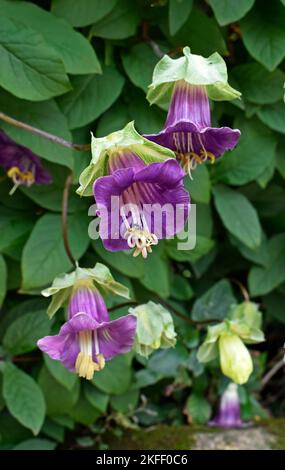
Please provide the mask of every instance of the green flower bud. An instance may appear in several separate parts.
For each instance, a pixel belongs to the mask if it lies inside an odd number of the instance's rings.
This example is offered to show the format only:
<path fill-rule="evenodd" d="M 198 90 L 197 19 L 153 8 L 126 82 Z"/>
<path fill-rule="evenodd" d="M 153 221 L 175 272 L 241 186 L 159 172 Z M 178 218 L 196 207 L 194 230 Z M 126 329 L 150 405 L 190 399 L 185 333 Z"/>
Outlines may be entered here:
<path fill-rule="evenodd" d="M 233 381 L 238 384 L 243 384 L 247 382 L 249 377 L 253 370 L 253 365 L 252 360 L 250 354 L 248 350 L 238 335 L 225 332 L 219 338 L 219 345 L 220 361 L 222 372 Z"/>
<path fill-rule="evenodd" d="M 171 314 L 161 305 L 150 301 L 146 304 L 130 309 L 129 312 L 137 317 L 137 328 L 136 332 L 135 345 L 134 347 L 135 351 L 143 356 L 147 357 L 155 350 L 159 348 L 165 349 L 170 347 L 174 347 L 176 343 L 176 334 Z"/>

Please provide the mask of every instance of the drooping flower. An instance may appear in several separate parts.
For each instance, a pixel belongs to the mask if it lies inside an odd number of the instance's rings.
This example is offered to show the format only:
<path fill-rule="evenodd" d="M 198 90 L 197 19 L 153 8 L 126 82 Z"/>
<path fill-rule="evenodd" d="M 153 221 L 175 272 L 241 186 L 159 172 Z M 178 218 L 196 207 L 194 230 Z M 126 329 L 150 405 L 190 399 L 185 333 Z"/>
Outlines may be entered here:
<path fill-rule="evenodd" d="M 206 59 L 200 56 L 191 54 L 188 47 L 183 49 L 184 57 L 174 60 L 165 55 L 154 69 L 153 81 L 149 88 L 147 97 L 151 103 L 166 103 L 170 98 L 170 104 L 164 128 L 159 134 L 144 135 L 149 139 L 174 151 L 183 168 L 191 175 L 191 170 L 195 169 L 197 165 L 207 160 L 214 161 L 226 151 L 232 149 L 236 144 L 240 136 L 240 130 L 227 127 L 215 128 L 211 127 L 211 117 L 209 101 L 209 97 L 215 100 L 228 100 L 237 98 L 240 94 L 228 85 L 226 66 L 221 56 L 216 53 Z"/>
<path fill-rule="evenodd" d="M 152 142 L 139 134 L 134 127 L 134 122 L 130 122 L 122 129 L 101 138 L 97 138 L 92 135 L 91 147 L 92 153 L 92 158 L 90 164 L 84 169 L 79 178 L 80 185 L 76 192 L 81 196 L 92 196 L 93 192 L 93 185 L 96 179 L 99 177 L 108 175 L 110 170 L 109 159 L 116 160 L 117 156 L 119 160 L 123 154 L 134 155 L 139 159 L 146 164 L 157 162 L 162 162 L 170 158 L 175 159 L 175 153 L 170 150 Z"/>
<path fill-rule="evenodd" d="M 98 210 L 97 212 L 101 219 L 100 226 L 100 234 L 104 247 L 110 251 L 125 250 L 135 248 L 134 256 L 141 254 L 145 259 L 152 250 L 152 246 L 157 244 L 159 239 L 171 237 L 182 230 L 188 217 L 190 204 L 189 193 L 183 188 L 183 179 L 184 173 L 177 162 L 171 158 L 160 163 L 151 163 L 147 165 L 139 157 L 132 153 L 122 152 L 109 157 L 108 167 L 109 175 L 98 178 L 94 184 L 94 195 Z"/>
<path fill-rule="evenodd" d="M 222 395 L 219 405 L 218 411 L 216 416 L 209 423 L 210 426 L 215 426 L 225 428 L 240 428 L 246 426 L 246 423 L 243 423 L 241 419 L 240 408 L 240 402 L 238 392 L 238 386 L 234 383 L 230 383 Z"/>
<path fill-rule="evenodd" d="M 146 304 L 140 305 L 134 308 L 129 309 L 129 312 L 135 315 L 137 319 L 137 325 L 134 349 L 137 353 L 147 358 L 151 353 L 160 348 L 163 349 L 174 347 L 176 343 L 176 333 L 174 329 L 174 324 L 172 316 L 162 305 L 150 301 Z"/>
<path fill-rule="evenodd" d="M 144 135 L 149 139 L 174 151 L 184 170 L 191 176 L 191 171 L 195 169 L 197 165 L 209 159 L 213 164 L 217 157 L 221 156 L 226 151 L 235 147 L 240 136 L 240 130 L 227 127 L 215 128 L 211 126 L 211 119 L 209 101 L 206 87 L 203 85 L 192 85 L 183 80 L 176 82 L 173 91 L 170 106 L 164 128 L 159 134 Z"/>
<path fill-rule="evenodd" d="M 37 342 L 38 346 L 41 350 L 49 355 L 52 359 L 61 361 L 66 368 L 89 380 L 93 378 L 94 373 L 103 369 L 105 365 L 105 361 L 112 359 L 116 355 L 128 352 L 132 348 L 136 329 L 136 317 L 131 314 L 127 315 L 116 320 L 111 321 L 103 298 L 96 287 L 91 283 L 85 280 L 75 284 L 72 296 L 68 306 L 68 320 L 61 328 L 58 335 L 44 337 Z"/>
<path fill-rule="evenodd" d="M 242 384 L 247 382 L 253 370 L 253 365 L 250 353 L 244 343 L 249 344 L 258 343 L 264 341 L 264 337 L 263 333 L 260 329 L 261 325 L 261 315 L 256 304 L 247 301 L 237 305 L 233 305 L 230 309 L 228 316 L 224 321 L 216 325 L 208 327 L 208 331 L 205 339 L 198 351 L 197 357 L 200 362 L 208 362 L 219 356 L 221 369 L 224 374 L 237 384 Z"/>
<path fill-rule="evenodd" d="M 221 369 L 224 374 L 238 384 L 243 384 L 247 382 L 249 377 L 253 370 L 253 365 L 252 360 L 250 354 L 248 350 L 239 336 L 234 334 L 228 333 L 222 333 L 219 339 L 219 348 Z"/>
<path fill-rule="evenodd" d="M 29 187 L 34 184 L 44 185 L 52 182 L 51 174 L 42 166 L 40 158 L 29 149 L 23 146 L 18 144 L 8 137 L 4 132 L 0 130 L 0 165 L 3 167 L 7 174 L 14 184 L 10 194 L 14 193 L 18 186 L 23 185 Z"/>

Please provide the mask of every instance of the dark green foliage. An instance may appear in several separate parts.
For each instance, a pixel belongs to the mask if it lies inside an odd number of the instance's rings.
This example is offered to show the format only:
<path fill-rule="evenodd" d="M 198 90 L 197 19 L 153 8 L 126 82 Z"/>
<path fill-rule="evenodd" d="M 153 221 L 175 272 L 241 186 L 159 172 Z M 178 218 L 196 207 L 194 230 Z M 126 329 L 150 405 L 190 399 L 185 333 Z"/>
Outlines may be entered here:
<path fill-rule="evenodd" d="M 255 346 L 255 375 L 243 389 L 245 417 L 249 419 L 264 413 L 253 395 L 258 391 L 266 360 L 260 352 L 267 349 L 269 358 L 275 356 L 284 343 L 285 303 L 285 106 L 283 101 L 285 69 L 285 4 L 279 0 L 208 0 L 152 0 L 63 0 L 24 2 L 0 0 L 0 112 L 74 143 L 90 143 L 90 130 L 97 138 L 121 128 L 133 118 L 140 133 L 157 132 L 163 125 L 167 112 L 156 105 L 150 107 L 145 97 L 154 66 L 163 53 L 170 52 L 177 58 L 183 46 L 189 46 L 192 53 L 209 55 L 216 51 L 223 55 L 227 63 L 230 83 L 243 93 L 241 100 L 228 103 L 212 103 L 213 124 L 241 128 L 242 135 L 237 148 L 223 156 L 215 165 L 205 164 L 196 170 L 193 181 L 184 181 L 193 201 L 197 206 L 197 244 L 193 251 L 177 251 L 174 241 L 162 241 L 146 261 L 122 252 L 112 253 L 105 250 L 99 240 L 91 242 L 87 230 L 89 222 L 88 208 L 94 201 L 75 195 L 79 174 L 89 161 L 89 153 L 75 151 L 0 120 L 0 126 L 12 139 L 37 153 L 53 176 L 52 186 L 19 188 L 13 197 L 8 195 L 10 187 L 4 171 L 0 169 L 0 351 L 0 448 L 31 449 L 52 449 L 64 439 L 65 431 L 77 430 L 76 425 L 90 426 L 99 435 L 109 414 L 110 422 L 125 427 L 156 424 L 162 422 L 181 424 L 186 421 L 203 424 L 209 419 L 214 401 L 225 387 L 226 382 L 215 362 L 205 366 L 197 361 L 196 352 L 204 337 L 205 327 L 197 329 L 195 323 L 223 320 L 232 304 L 243 300 L 237 281 L 246 286 L 253 301 L 259 303 L 264 316 L 266 346 Z M 176 348 L 154 352 L 149 360 L 130 354 L 116 358 L 90 383 L 85 383 L 39 352 L 35 345 L 40 336 L 57 333 L 64 311 L 50 322 L 45 315 L 47 303 L 40 296 L 41 289 L 49 285 L 55 276 L 72 268 L 62 240 L 61 215 L 62 195 L 66 179 L 73 170 L 73 183 L 70 188 L 68 214 L 68 237 L 73 254 L 83 266 L 92 267 L 97 260 L 107 264 L 118 281 L 130 287 L 133 299 L 142 304 L 150 300 L 166 302 L 174 317 L 178 338 Z M 107 300 L 110 308 L 119 300 L 112 297 Z M 126 307 L 110 315 L 128 313 Z M 185 448 L 181 439 L 175 448 Z"/>

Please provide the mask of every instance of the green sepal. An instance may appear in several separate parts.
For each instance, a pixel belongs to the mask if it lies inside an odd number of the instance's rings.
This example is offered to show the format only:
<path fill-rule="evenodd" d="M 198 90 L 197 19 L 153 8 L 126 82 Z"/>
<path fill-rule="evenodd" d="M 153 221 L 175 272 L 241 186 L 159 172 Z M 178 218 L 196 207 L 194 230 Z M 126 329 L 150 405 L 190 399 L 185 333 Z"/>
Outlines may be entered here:
<path fill-rule="evenodd" d="M 133 314 L 137 317 L 137 325 L 134 349 L 137 353 L 145 357 L 147 357 L 154 351 L 160 348 L 165 349 L 176 346 L 176 333 L 174 329 L 174 323 L 171 314 L 161 305 L 150 301 L 146 304 L 140 305 L 134 308 L 129 309 L 129 312 Z"/>
<path fill-rule="evenodd" d="M 62 274 L 55 278 L 50 288 L 47 288 L 42 291 L 42 295 L 46 297 L 54 296 L 53 297 L 47 311 L 50 318 L 52 318 L 59 308 L 60 308 L 67 302 L 71 295 L 74 287 L 78 282 L 78 284 L 86 282 L 86 285 L 90 284 L 99 289 L 104 293 L 112 293 L 128 299 L 130 298 L 129 289 L 123 285 L 115 281 L 109 269 L 103 264 L 97 262 L 94 268 L 80 268 L 78 265 L 75 270 L 68 274 Z"/>
<path fill-rule="evenodd" d="M 184 47 L 183 52 L 184 56 L 177 59 L 173 59 L 166 55 L 158 62 L 154 69 L 153 76 L 153 80 L 150 86 L 147 95 L 147 99 L 151 104 L 156 103 L 164 105 L 169 102 L 174 86 L 177 81 L 183 80 L 193 85 L 202 85 L 206 86 L 209 98 L 219 101 L 222 100 L 232 100 L 240 97 L 241 93 L 231 87 L 228 83 L 228 79 L 226 63 L 223 59 L 217 52 L 206 58 L 199 55 L 191 54 L 189 47 Z"/>
<path fill-rule="evenodd" d="M 214 359 L 218 356 L 218 346 L 217 342 L 220 335 L 228 330 L 228 326 L 226 322 L 222 322 L 218 324 L 213 326 L 208 326 L 206 338 L 202 344 L 199 348 L 197 354 L 197 359 L 202 363 L 208 362 Z"/>
<path fill-rule="evenodd" d="M 92 158 L 88 167 L 84 169 L 79 178 L 80 185 L 76 192 L 81 196 L 91 196 L 94 182 L 97 178 L 108 174 L 108 158 L 124 152 L 133 153 L 139 157 L 147 164 L 155 162 L 161 162 L 170 158 L 175 158 L 175 154 L 170 150 L 146 139 L 137 132 L 132 121 L 126 125 L 123 129 L 112 133 L 105 137 L 97 138 L 92 134 L 91 145 Z"/>

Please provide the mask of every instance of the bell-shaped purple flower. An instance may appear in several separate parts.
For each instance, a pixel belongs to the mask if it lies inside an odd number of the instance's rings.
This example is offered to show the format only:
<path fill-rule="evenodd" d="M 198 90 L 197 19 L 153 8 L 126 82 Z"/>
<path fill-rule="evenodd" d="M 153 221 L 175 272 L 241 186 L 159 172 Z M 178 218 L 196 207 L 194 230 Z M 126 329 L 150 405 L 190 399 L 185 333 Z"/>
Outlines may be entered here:
<path fill-rule="evenodd" d="M 40 158 L 29 149 L 23 146 L 18 144 L 8 137 L 4 132 L 0 130 L 0 164 L 7 173 L 8 177 L 13 181 L 14 185 L 10 193 L 11 195 L 16 190 L 18 186 L 23 185 L 29 187 L 34 183 L 39 185 L 48 184 L 52 182 L 51 174 L 42 166 Z"/>
<path fill-rule="evenodd" d="M 94 372 L 102 370 L 105 366 L 105 362 L 119 354 L 128 352 L 133 346 L 136 328 L 136 319 L 135 315 L 130 314 L 115 320 L 111 321 L 104 301 L 98 290 L 93 287 L 83 285 L 76 288 L 74 293 L 71 298 L 68 308 L 68 320 L 61 328 L 58 335 L 52 336 L 47 336 L 39 340 L 37 344 L 39 348 L 53 359 L 61 361 L 66 368 L 89 380 L 93 378 Z"/>
<path fill-rule="evenodd" d="M 242 422 L 240 412 L 240 402 L 239 400 L 237 384 L 233 383 L 230 383 L 222 395 L 219 406 L 218 412 L 214 419 L 209 422 L 209 425 L 214 426 L 225 428 L 238 428 L 246 426 L 246 424 Z"/>
<path fill-rule="evenodd" d="M 184 173 L 175 159 L 170 158 L 162 162 L 146 164 L 139 157 L 132 153 L 123 152 L 109 157 L 109 175 L 98 178 L 95 182 L 93 187 L 97 208 L 97 214 L 101 217 L 100 228 L 100 234 L 104 247 L 111 251 L 134 249 L 134 256 L 141 254 L 145 259 L 148 253 L 152 251 L 152 246 L 157 244 L 159 239 L 171 237 L 182 230 L 188 218 L 190 207 L 189 193 L 183 188 L 183 181 Z"/>
<path fill-rule="evenodd" d="M 145 135 L 146 138 L 170 149 L 175 151 L 177 158 L 181 163 L 186 172 L 191 176 L 191 170 L 195 169 L 197 165 L 207 160 L 213 162 L 227 150 L 233 149 L 241 135 L 239 129 L 232 129 L 228 127 L 215 128 L 211 127 L 211 118 L 208 94 L 206 86 L 200 85 L 193 85 L 183 80 L 179 80 L 175 85 L 173 89 L 172 96 L 164 129 L 158 134 Z"/>

